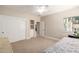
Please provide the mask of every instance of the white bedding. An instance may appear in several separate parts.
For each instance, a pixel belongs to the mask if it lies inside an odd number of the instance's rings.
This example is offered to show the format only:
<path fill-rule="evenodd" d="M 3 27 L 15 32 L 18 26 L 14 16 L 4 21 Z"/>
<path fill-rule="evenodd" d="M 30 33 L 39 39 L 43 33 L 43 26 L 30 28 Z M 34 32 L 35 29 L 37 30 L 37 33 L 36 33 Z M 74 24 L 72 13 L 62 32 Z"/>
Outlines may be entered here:
<path fill-rule="evenodd" d="M 44 51 L 44 52 L 49 53 L 79 53 L 79 39 L 71 38 L 65 37 L 53 46 L 50 47 L 45 50 Z"/>

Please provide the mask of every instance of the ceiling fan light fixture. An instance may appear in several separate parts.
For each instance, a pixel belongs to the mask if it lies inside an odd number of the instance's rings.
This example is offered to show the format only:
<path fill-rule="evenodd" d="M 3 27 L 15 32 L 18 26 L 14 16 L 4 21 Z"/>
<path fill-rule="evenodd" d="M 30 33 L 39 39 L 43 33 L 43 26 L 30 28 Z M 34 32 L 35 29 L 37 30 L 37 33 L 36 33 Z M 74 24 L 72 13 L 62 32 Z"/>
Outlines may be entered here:
<path fill-rule="evenodd" d="M 37 12 L 39 12 L 41 14 L 46 11 L 46 6 L 40 6 L 37 8 Z"/>

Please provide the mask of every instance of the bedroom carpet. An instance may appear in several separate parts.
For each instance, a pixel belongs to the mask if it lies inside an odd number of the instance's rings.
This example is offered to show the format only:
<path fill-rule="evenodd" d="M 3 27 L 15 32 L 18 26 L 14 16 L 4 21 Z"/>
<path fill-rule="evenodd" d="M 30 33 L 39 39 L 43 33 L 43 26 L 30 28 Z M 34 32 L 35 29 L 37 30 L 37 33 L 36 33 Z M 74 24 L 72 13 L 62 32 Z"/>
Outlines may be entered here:
<path fill-rule="evenodd" d="M 27 40 L 23 40 L 15 42 L 11 44 L 13 49 L 13 52 L 16 53 L 40 53 L 45 49 L 52 45 L 54 45 L 57 41 L 58 40 L 49 39 L 41 37 L 37 37 L 39 38 L 34 38 Z"/>

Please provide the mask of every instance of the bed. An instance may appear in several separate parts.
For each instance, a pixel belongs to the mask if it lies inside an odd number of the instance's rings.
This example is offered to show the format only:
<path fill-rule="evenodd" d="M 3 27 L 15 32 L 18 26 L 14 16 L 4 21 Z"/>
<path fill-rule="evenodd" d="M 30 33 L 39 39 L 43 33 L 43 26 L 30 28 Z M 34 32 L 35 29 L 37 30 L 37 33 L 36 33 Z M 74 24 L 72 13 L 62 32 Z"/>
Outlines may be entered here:
<path fill-rule="evenodd" d="M 62 39 L 53 46 L 52 46 L 48 48 L 43 51 L 45 53 L 79 53 L 79 39 L 73 38 L 65 37 Z"/>

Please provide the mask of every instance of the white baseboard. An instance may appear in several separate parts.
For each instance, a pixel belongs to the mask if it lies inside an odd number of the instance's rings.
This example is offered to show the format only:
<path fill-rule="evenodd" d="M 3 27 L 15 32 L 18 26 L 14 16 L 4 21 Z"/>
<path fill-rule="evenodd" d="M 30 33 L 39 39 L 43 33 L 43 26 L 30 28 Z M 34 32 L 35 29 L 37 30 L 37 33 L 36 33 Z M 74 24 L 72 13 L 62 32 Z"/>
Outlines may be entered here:
<path fill-rule="evenodd" d="M 58 38 L 47 36 L 42 36 L 49 39 L 58 40 L 60 40 Z"/>

